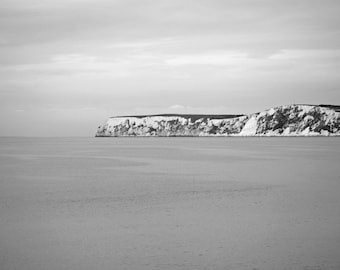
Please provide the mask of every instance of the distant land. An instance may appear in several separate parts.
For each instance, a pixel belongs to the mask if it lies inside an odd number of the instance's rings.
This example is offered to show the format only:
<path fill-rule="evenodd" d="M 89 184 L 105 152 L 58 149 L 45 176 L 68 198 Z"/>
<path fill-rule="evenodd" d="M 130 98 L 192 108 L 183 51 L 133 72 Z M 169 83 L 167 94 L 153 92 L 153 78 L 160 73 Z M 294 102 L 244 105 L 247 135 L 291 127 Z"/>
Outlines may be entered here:
<path fill-rule="evenodd" d="M 340 136 L 340 105 L 331 105 L 323 104 L 319 105 L 299 104 L 292 104 L 275 107 L 264 111 L 246 115 L 241 114 L 235 115 L 227 114 L 223 115 L 193 114 L 169 114 L 120 116 L 110 117 L 104 124 L 99 126 L 97 130 L 96 137 L 119 137 L 134 136 L 175 137 L 218 136 Z"/>

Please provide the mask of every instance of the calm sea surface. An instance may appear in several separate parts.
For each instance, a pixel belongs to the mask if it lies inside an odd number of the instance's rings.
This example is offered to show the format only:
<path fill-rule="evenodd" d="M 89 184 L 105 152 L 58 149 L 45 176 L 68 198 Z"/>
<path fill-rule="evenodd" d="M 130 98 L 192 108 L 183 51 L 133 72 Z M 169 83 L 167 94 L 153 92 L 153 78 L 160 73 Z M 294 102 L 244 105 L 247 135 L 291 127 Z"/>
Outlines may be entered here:
<path fill-rule="evenodd" d="M 123 269 L 132 270 L 175 269 L 198 270 L 202 269 L 297 270 L 339 270 L 340 264 L 340 138 L 10 138 L 2 137 L 0 141 L 0 270 L 64 270 Z"/>

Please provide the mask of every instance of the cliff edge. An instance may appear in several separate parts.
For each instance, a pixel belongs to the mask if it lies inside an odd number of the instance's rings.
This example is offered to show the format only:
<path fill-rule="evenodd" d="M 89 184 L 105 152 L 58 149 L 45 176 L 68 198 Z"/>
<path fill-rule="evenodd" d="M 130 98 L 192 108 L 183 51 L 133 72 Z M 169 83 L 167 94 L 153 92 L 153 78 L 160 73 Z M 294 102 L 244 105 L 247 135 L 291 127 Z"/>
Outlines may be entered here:
<path fill-rule="evenodd" d="M 110 117 L 103 125 L 99 126 L 96 135 L 98 137 L 140 136 L 340 136 L 340 106 L 328 105 L 303 105 L 295 104 L 293 105 L 286 105 L 273 108 L 261 112 L 248 115 L 155 115 Z"/>

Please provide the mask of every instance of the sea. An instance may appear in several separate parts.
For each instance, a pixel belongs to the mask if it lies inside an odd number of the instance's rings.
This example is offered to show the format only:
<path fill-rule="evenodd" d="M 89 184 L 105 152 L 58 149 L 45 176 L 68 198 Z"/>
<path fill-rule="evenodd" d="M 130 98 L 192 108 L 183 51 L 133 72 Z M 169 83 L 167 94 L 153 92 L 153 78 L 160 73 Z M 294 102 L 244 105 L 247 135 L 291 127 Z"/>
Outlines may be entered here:
<path fill-rule="evenodd" d="M 122 137 L 116 138 L 68 137 L 56 138 L 0 137 L 0 270 L 7 270 L 142 270 L 165 269 L 201 270 L 205 269 L 222 270 L 340 270 L 340 137 L 334 137 L 173 137 L 169 138 L 151 137 Z"/>

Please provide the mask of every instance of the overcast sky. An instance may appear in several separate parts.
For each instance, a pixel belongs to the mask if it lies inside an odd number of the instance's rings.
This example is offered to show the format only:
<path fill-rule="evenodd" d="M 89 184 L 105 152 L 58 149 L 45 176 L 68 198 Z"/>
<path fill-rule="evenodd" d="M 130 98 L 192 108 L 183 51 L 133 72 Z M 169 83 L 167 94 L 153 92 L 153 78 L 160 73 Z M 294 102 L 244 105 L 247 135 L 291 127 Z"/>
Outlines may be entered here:
<path fill-rule="evenodd" d="M 0 135 L 49 136 L 93 136 L 98 125 L 113 115 L 176 113 L 249 113 L 260 111 L 274 106 L 293 103 L 340 104 L 340 0 L 0 0 Z"/>

